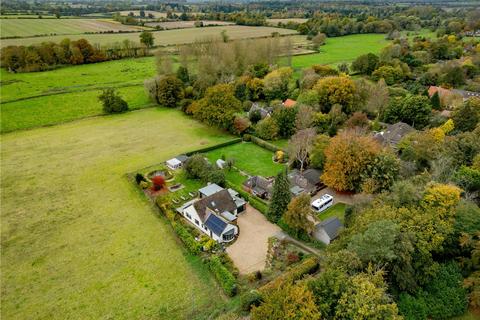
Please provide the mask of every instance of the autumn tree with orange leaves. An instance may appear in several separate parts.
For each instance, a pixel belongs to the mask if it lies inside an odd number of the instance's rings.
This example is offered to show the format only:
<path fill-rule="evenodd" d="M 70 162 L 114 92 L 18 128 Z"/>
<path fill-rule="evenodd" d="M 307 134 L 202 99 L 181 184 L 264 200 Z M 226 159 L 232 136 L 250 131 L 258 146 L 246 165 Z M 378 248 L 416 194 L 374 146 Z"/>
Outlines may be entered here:
<path fill-rule="evenodd" d="M 346 131 L 331 139 L 330 143 L 325 150 L 325 154 L 326 160 L 322 177 L 323 182 L 328 186 L 339 191 L 354 191 L 361 189 L 362 178 L 362 174 L 368 166 L 373 163 L 376 157 L 381 151 L 380 145 L 371 137 L 361 135 L 354 131 Z"/>

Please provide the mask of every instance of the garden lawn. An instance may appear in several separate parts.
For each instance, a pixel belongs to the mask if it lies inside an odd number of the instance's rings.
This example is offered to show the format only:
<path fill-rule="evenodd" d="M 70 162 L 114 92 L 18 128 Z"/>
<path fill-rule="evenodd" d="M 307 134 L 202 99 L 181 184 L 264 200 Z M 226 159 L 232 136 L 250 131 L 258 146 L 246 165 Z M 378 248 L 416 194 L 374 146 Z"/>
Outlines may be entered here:
<path fill-rule="evenodd" d="M 335 217 L 339 218 L 340 221 L 344 222 L 344 217 L 345 213 L 346 205 L 345 203 L 337 203 L 332 206 L 326 210 L 322 212 L 317 214 L 317 217 L 322 221 L 327 219 L 331 217 Z"/>
<path fill-rule="evenodd" d="M 1 154 L 1 250 L 1 315 L 3 319 L 203 319 L 227 300 L 207 269 L 199 258 L 188 255 L 168 225 L 154 214 L 149 203 L 139 190 L 128 181 L 125 174 L 191 150 L 227 141 L 230 136 L 192 120 L 176 110 L 164 109 L 146 109 L 119 115 L 92 118 L 56 126 L 3 134 Z"/>
<path fill-rule="evenodd" d="M 1 120 L 1 133 L 17 130 L 26 129 L 42 126 L 51 125 L 74 120 L 86 117 L 104 114 L 102 105 L 98 98 L 102 90 L 92 90 L 90 91 L 78 92 L 46 96 L 13 102 L 0 105 L 2 115 Z M 118 93 L 129 105 L 130 110 L 143 108 L 154 105 L 149 101 L 142 84 L 130 87 L 123 87 L 118 89 Z"/>
<path fill-rule="evenodd" d="M 243 142 L 217 149 L 210 151 L 205 154 L 211 163 L 215 164 L 216 160 L 221 159 L 223 154 L 226 159 L 233 158 L 235 161 L 234 166 L 243 171 L 251 175 L 261 175 L 267 177 L 276 175 L 286 166 L 273 162 L 272 159 L 273 153 L 270 151 L 250 142 Z"/>
<path fill-rule="evenodd" d="M 326 44 L 320 47 L 320 52 L 315 54 L 301 55 L 292 57 L 292 66 L 296 69 L 301 69 L 309 67 L 316 64 L 338 64 L 342 62 L 351 62 L 361 55 L 369 53 L 373 53 L 378 54 L 382 48 L 386 46 L 389 42 L 385 39 L 385 35 L 381 34 L 360 34 L 356 35 L 350 35 L 338 37 L 327 38 Z"/>

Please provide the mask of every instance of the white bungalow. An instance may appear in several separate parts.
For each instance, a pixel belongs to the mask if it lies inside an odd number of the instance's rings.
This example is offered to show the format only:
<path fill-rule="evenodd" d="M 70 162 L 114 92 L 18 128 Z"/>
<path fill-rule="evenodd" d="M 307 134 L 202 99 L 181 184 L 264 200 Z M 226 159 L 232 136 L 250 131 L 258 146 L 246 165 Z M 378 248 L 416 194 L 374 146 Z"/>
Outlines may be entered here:
<path fill-rule="evenodd" d="M 222 188 L 215 184 L 211 184 L 206 187 L 199 190 L 200 195 L 200 199 L 191 201 L 176 210 L 181 214 L 196 227 L 219 243 L 232 241 L 238 233 L 238 227 L 236 224 L 237 215 L 245 209 L 246 202 L 242 199 L 232 190 L 227 190 Z"/>

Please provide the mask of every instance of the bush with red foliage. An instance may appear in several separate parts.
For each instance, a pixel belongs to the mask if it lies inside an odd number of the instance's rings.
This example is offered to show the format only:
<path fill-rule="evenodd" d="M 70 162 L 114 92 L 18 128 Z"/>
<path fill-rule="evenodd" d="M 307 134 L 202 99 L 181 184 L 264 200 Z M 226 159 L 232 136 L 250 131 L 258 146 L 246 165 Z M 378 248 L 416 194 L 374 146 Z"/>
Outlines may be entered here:
<path fill-rule="evenodd" d="M 165 179 L 163 176 L 157 175 L 151 179 L 152 181 L 152 189 L 153 191 L 157 191 L 161 190 L 165 187 L 166 181 L 165 183 Z"/>
<path fill-rule="evenodd" d="M 289 265 L 293 263 L 298 262 L 300 259 L 299 255 L 295 252 L 289 252 L 287 255 L 287 264 Z"/>

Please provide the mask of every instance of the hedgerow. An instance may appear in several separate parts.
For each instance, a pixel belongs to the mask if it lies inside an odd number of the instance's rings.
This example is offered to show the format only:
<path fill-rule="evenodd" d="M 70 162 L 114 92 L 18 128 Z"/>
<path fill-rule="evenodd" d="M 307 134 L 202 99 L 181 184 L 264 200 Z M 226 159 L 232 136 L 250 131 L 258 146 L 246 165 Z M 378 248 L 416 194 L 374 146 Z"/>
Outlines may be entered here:
<path fill-rule="evenodd" d="M 174 225 L 174 229 L 177 234 L 184 244 L 189 252 L 195 255 L 199 254 L 201 250 L 200 245 L 189 231 L 179 223 L 175 223 Z"/>
<path fill-rule="evenodd" d="M 237 292 L 237 287 L 236 280 L 232 273 L 230 273 L 226 267 L 222 263 L 218 256 L 213 256 L 209 262 L 209 266 L 211 270 L 214 274 L 221 287 L 222 287 L 226 294 L 230 296 L 234 296 Z"/>
<path fill-rule="evenodd" d="M 319 263 L 316 257 L 311 257 L 305 259 L 302 263 L 294 267 L 288 271 L 273 280 L 260 288 L 259 291 L 262 293 L 278 288 L 286 284 L 291 283 L 302 278 L 303 276 L 308 274 L 312 274 L 317 271 L 319 267 Z"/>

